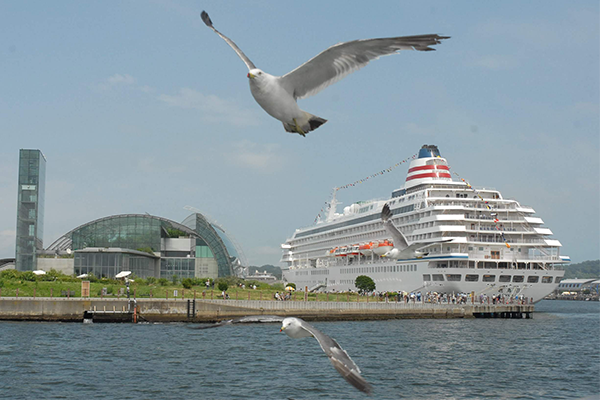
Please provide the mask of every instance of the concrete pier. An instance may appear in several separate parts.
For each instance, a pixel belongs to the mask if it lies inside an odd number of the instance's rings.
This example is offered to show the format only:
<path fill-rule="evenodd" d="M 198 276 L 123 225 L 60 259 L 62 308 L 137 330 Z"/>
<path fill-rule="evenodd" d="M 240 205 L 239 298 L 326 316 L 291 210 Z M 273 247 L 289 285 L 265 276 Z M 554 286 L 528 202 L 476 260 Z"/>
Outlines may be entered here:
<path fill-rule="evenodd" d="M 294 316 L 310 320 L 366 320 L 412 318 L 530 318 L 534 310 L 534 305 L 505 304 L 495 305 L 463 304 L 451 304 L 378 302 L 372 303 L 342 302 L 321 302 L 250 300 L 221 300 L 143 299 L 129 300 L 125 299 L 39 298 L 0 298 L 0 320 L 62 321 L 67 322 L 82 322 L 85 316 L 95 322 L 133 322 L 134 318 L 138 321 L 159 322 L 213 322 L 225 319 L 251 315 L 265 315 Z"/>

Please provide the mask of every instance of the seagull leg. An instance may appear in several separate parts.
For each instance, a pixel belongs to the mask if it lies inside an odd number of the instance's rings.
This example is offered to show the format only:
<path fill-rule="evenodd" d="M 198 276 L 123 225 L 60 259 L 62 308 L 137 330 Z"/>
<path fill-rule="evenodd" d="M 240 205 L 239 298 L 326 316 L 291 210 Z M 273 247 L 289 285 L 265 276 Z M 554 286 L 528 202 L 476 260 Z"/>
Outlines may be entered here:
<path fill-rule="evenodd" d="M 293 118 L 293 121 L 295 125 L 296 131 L 298 133 L 304 137 L 306 136 L 305 132 L 300 128 L 296 119 L 297 118 Z"/>

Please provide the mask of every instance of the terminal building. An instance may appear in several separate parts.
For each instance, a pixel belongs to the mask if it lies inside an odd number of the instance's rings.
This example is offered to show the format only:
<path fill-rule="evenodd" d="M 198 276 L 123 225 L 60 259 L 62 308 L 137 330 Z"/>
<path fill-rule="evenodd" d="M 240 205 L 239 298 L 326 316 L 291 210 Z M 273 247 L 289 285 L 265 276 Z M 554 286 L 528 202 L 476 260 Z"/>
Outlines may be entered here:
<path fill-rule="evenodd" d="M 193 213 L 180 223 L 165 218 L 144 214 L 131 214 L 115 215 L 95 220 L 82 225 L 68 232 L 52 243 L 38 259 L 37 269 L 46 270 L 55 269 L 68 274 L 92 274 L 97 277 L 113 277 L 121 271 L 130 271 L 140 278 L 154 277 L 171 279 L 174 275 L 180 278 L 214 278 L 241 274 L 243 269 L 247 264 L 242 251 L 220 226 L 211 222 L 199 213 Z"/>

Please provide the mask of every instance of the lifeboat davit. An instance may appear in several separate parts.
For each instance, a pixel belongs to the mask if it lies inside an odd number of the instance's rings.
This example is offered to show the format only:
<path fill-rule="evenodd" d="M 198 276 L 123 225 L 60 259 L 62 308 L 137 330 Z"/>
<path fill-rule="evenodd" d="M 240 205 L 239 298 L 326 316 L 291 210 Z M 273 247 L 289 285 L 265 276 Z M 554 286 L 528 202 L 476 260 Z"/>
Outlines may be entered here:
<path fill-rule="evenodd" d="M 362 255 L 369 256 L 373 254 L 373 250 L 372 250 L 374 243 L 372 242 L 368 242 L 370 243 L 366 243 L 359 246 L 359 251 Z"/>
<path fill-rule="evenodd" d="M 352 256 L 352 257 L 360 255 L 359 254 L 359 247 L 361 247 L 357 244 L 353 245 L 348 247 L 348 256 Z"/>
<path fill-rule="evenodd" d="M 344 257 L 348 256 L 347 255 L 348 248 L 347 247 L 347 246 L 344 246 L 337 248 L 335 252 L 335 256 Z"/>
<path fill-rule="evenodd" d="M 390 241 L 386 239 L 387 240 L 381 241 L 373 245 L 373 251 L 376 255 L 380 256 L 384 254 L 393 248 L 393 243 Z"/>

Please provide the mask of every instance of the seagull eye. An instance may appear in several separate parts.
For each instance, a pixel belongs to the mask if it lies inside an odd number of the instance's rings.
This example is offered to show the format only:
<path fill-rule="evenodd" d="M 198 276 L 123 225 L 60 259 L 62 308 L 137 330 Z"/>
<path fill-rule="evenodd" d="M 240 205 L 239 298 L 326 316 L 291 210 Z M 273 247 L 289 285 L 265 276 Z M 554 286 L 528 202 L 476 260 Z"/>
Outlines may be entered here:
<path fill-rule="evenodd" d="M 262 75 L 262 72 L 259 72 L 258 75 Z"/>

